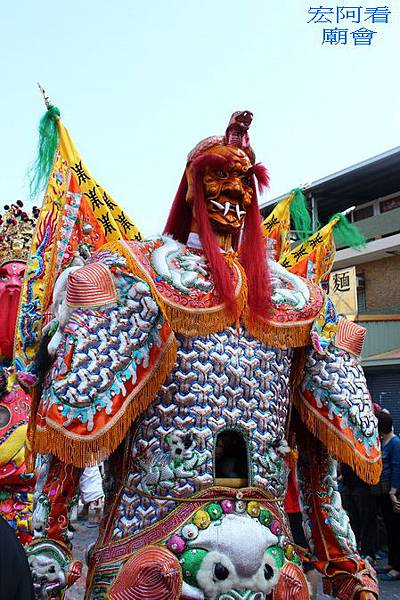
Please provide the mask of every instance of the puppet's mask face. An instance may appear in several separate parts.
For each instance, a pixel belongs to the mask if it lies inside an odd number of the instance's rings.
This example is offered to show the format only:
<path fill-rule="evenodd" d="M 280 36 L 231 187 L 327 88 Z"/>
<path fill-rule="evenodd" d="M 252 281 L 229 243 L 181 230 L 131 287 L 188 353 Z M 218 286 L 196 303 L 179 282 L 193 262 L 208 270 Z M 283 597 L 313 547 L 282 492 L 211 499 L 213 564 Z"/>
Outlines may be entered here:
<path fill-rule="evenodd" d="M 229 165 L 225 168 L 217 169 L 206 167 L 203 180 L 208 214 L 213 228 L 217 233 L 234 233 L 240 230 L 244 222 L 246 211 L 251 202 L 253 191 L 251 187 L 251 176 L 249 172 L 251 165 L 250 161 L 244 151 L 232 146 L 214 148 L 213 153 L 218 154 L 227 159 Z"/>
<path fill-rule="evenodd" d="M 25 263 L 14 261 L 16 262 L 10 262 L 5 264 L 0 267 L 0 299 L 4 295 L 16 297 L 16 302 L 18 302 L 18 298 L 21 291 L 23 278 L 25 269 Z"/>
<path fill-rule="evenodd" d="M 210 165 L 205 167 L 203 178 L 204 192 L 207 210 L 211 225 L 216 233 L 227 234 L 237 233 L 241 228 L 244 222 L 247 209 L 251 203 L 253 192 L 251 185 L 251 162 L 244 151 L 234 146 L 215 146 L 206 152 L 226 158 L 226 166 L 222 168 L 216 168 Z M 191 181 L 189 176 L 189 191 Z"/>

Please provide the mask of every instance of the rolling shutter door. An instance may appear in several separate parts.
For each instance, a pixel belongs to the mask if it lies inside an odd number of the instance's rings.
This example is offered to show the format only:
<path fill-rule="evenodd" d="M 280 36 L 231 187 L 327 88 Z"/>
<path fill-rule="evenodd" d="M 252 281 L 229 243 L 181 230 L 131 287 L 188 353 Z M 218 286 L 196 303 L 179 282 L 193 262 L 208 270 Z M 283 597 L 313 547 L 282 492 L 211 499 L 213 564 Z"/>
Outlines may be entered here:
<path fill-rule="evenodd" d="M 400 372 L 397 370 L 382 370 L 374 371 L 366 372 L 367 382 L 373 401 L 379 404 L 384 408 L 388 409 L 391 414 L 392 414 L 395 432 L 400 435 Z"/>

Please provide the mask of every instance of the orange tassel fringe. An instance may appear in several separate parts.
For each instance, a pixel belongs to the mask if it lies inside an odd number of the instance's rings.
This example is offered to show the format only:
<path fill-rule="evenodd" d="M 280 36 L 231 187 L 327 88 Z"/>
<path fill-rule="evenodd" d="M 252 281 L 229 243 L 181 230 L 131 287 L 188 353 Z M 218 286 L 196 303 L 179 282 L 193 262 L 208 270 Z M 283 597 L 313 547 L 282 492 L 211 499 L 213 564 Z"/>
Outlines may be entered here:
<path fill-rule="evenodd" d="M 52 453 L 62 461 L 80 468 L 97 465 L 107 458 L 119 445 L 123 441 L 130 426 L 140 414 L 148 408 L 175 363 L 177 350 L 175 338 L 172 333 L 165 346 L 164 351 L 153 366 L 151 374 L 144 385 L 139 390 L 126 400 L 125 407 L 121 409 L 122 413 L 110 428 L 101 430 L 95 438 L 86 439 L 81 436 L 74 435 L 68 436 L 68 430 L 57 430 L 52 427 L 51 422 L 47 422 L 45 428 L 37 427 L 33 442 L 33 450 L 38 453 Z"/>
<path fill-rule="evenodd" d="M 341 438 L 332 427 L 312 412 L 306 405 L 299 393 L 293 393 L 292 398 L 295 406 L 303 422 L 311 433 L 318 439 L 337 460 L 345 463 L 351 467 L 361 479 L 368 483 L 373 485 L 378 483 L 382 469 L 382 461 L 380 456 L 372 460 L 362 456 L 355 451 L 350 439 L 346 441 Z"/>

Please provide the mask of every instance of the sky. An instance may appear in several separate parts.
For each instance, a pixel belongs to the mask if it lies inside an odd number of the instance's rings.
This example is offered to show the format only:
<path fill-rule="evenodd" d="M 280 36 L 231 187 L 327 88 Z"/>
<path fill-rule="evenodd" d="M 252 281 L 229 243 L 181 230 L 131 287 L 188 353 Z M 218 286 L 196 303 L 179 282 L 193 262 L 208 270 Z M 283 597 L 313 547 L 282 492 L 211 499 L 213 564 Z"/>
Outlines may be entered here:
<path fill-rule="evenodd" d="M 352 6 L 362 6 L 360 24 L 342 18 L 338 24 L 310 22 L 309 7 L 339 8 L 342 4 L 296 0 L 113 0 L 71 0 L 65 3 L 20 0 L 2 4 L 0 27 L 0 58 L 2 85 L 0 100 L 0 205 L 29 197 L 27 170 L 35 157 L 38 122 L 45 109 L 36 85 L 38 80 L 61 111 L 62 118 L 89 170 L 128 213 L 145 235 L 160 232 L 184 169 L 187 153 L 203 138 L 224 132 L 233 110 L 250 110 L 255 114 L 249 135 L 258 160 L 264 163 L 270 172 L 271 186 L 261 201 L 268 201 L 307 181 L 312 181 L 400 145 L 400 79 L 398 75 L 400 11 L 394 0 L 386 4 L 391 11 L 388 24 L 365 21 L 364 9 L 385 6 L 384 2 L 366 0 Z M 322 44 L 323 28 L 348 29 L 348 44 Z M 375 32 L 371 46 L 355 46 L 350 32 L 364 26 Z"/>

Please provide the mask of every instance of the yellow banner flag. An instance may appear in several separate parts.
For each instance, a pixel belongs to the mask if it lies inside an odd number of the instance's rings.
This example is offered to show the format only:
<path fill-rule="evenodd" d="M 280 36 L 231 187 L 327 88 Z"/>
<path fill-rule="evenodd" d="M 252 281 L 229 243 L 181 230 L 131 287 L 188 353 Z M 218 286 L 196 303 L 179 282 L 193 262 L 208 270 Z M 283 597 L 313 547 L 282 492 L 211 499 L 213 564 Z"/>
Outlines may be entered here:
<path fill-rule="evenodd" d="M 339 221 L 339 217 L 334 217 L 330 222 L 312 235 L 305 241 L 286 253 L 282 254 L 278 262 L 290 271 L 307 279 L 315 283 L 327 284 L 335 256 L 336 250 L 333 233 L 336 225 Z"/>
<path fill-rule="evenodd" d="M 58 143 L 48 180 L 42 206 L 33 237 L 30 257 L 27 262 L 17 322 L 14 349 L 14 358 L 16 371 L 28 371 L 32 369 L 44 325 L 49 320 L 54 284 L 60 273 L 69 266 L 72 260 L 84 251 L 94 252 L 107 242 L 119 240 L 141 239 L 139 230 L 118 204 L 90 174 L 74 145 L 68 132 L 58 117 L 57 119 Z"/>
<path fill-rule="evenodd" d="M 86 199 L 89 204 L 95 218 L 108 241 L 112 241 L 120 239 L 141 239 L 139 231 L 136 226 L 121 208 L 102 186 L 93 179 L 77 151 L 67 130 L 59 119 L 57 122 L 57 126 L 59 134 L 59 152 L 70 168 L 70 177 L 75 180 L 75 186 Z"/>
<path fill-rule="evenodd" d="M 295 194 L 291 193 L 289 196 L 280 201 L 262 223 L 262 228 L 263 234 L 267 239 L 268 254 L 272 258 L 278 261 L 281 255 L 289 251 L 290 249 L 290 206 Z"/>

